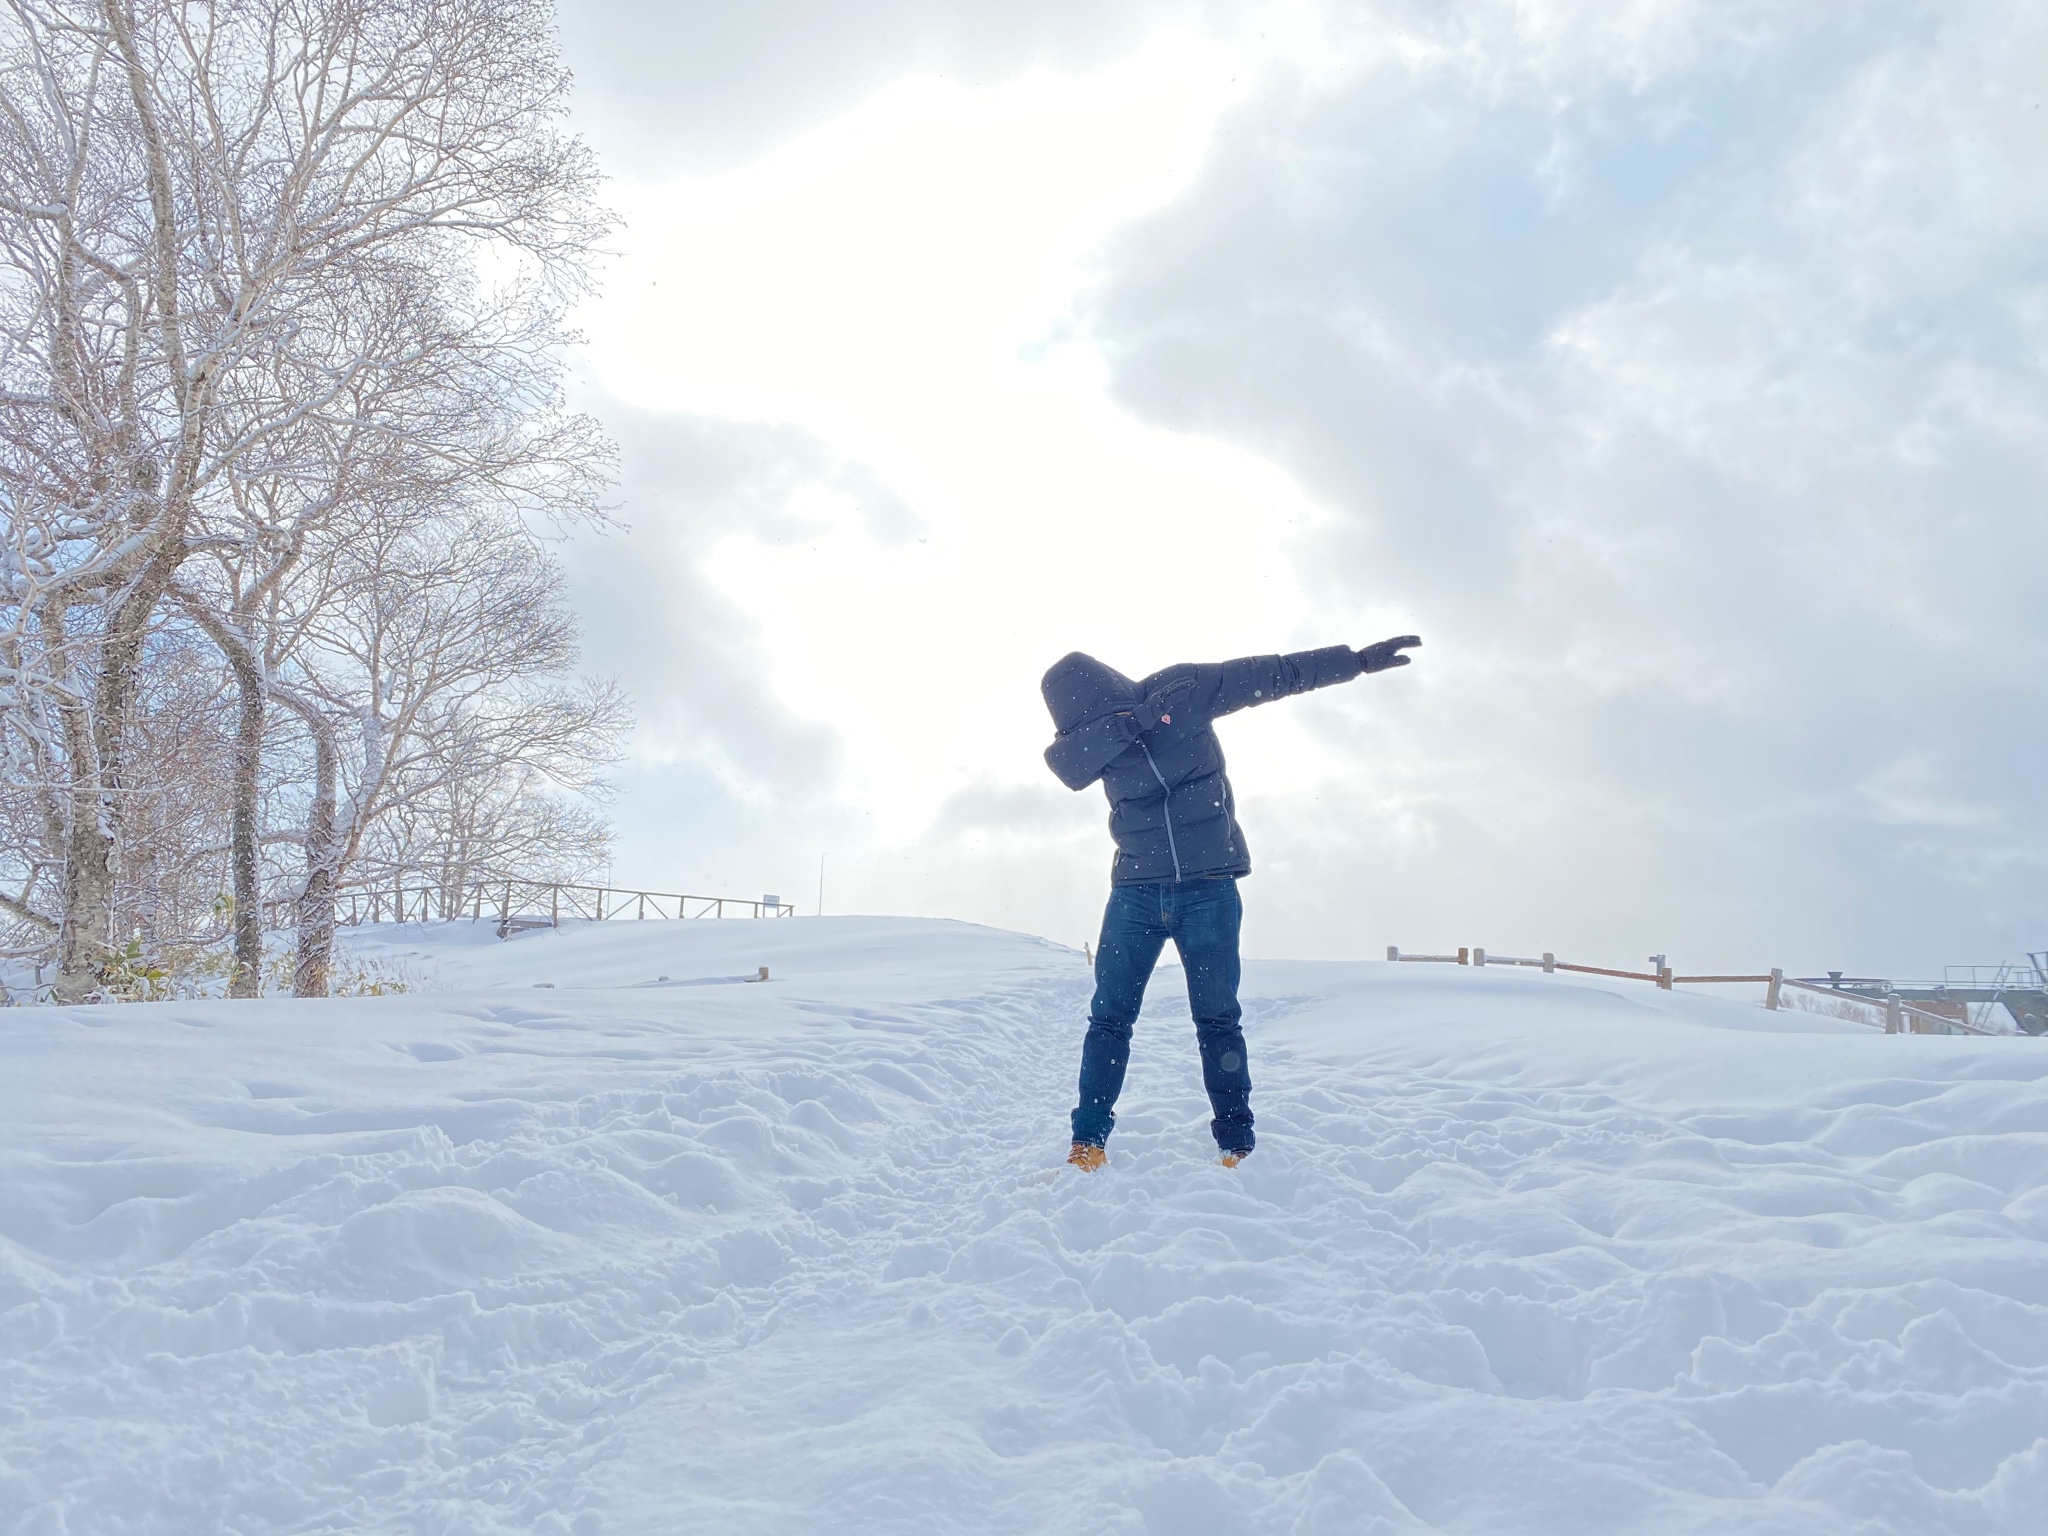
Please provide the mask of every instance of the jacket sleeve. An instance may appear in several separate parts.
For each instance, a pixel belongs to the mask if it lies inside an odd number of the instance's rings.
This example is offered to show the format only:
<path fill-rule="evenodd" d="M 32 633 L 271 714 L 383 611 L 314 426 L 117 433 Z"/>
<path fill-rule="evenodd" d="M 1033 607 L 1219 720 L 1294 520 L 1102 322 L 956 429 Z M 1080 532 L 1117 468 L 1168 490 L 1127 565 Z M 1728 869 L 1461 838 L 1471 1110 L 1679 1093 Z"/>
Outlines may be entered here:
<path fill-rule="evenodd" d="M 1297 653 L 1241 658 L 1195 669 L 1204 674 L 1197 692 L 1202 710 L 1212 719 L 1249 707 L 1355 679 L 1362 672 L 1357 653 L 1349 646 L 1340 645 Z"/>
<path fill-rule="evenodd" d="M 1108 764 L 1128 748 L 1139 735 L 1139 723 L 1130 713 L 1099 716 L 1058 734 L 1043 756 L 1049 767 L 1068 788 L 1078 791 L 1094 783 Z"/>

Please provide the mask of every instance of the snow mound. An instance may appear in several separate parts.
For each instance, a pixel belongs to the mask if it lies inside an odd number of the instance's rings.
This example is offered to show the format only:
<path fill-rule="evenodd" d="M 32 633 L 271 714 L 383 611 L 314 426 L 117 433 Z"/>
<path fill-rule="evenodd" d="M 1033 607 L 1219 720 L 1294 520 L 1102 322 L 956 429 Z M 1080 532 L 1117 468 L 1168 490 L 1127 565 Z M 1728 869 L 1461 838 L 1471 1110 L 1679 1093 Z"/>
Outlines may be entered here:
<path fill-rule="evenodd" d="M 1377 964 L 1251 963 L 1245 981 L 1261 1148 L 1238 1170 L 1216 1167 L 1178 972 L 1156 978 L 1107 1170 L 1089 1177 L 1059 1168 L 1088 977 L 1071 950 L 962 924 L 873 919 L 591 925 L 500 942 L 477 924 L 366 931 L 356 945 L 439 989 L 400 997 L 11 1011 L 0 1100 L 0 1532 L 666 1532 L 1599 1533 L 2030 1536 L 2048 1524 L 2048 1041 L 1901 1037 L 1618 981 Z"/>

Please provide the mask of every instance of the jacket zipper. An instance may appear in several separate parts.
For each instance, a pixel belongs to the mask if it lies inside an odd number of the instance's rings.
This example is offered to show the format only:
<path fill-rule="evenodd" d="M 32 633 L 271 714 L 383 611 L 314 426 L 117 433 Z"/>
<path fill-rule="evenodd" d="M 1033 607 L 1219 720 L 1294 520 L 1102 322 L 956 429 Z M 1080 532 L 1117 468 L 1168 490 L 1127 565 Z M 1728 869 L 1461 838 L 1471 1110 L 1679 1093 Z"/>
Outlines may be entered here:
<path fill-rule="evenodd" d="M 1167 835 L 1176 884 L 1182 880 L 1181 866 L 1177 853 L 1177 846 L 1171 822 L 1170 807 L 1170 789 L 1145 744 L 1140 739 L 1139 744 L 1156 779 L 1161 785 L 1163 793 L 1162 814 Z"/>

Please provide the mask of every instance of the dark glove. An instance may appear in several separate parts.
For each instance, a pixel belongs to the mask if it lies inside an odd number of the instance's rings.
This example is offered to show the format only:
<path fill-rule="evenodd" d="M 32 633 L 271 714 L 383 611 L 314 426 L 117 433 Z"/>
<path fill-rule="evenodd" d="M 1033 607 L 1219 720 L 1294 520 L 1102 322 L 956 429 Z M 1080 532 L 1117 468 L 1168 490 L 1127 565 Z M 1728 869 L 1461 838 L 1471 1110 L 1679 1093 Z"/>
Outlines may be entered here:
<path fill-rule="evenodd" d="M 1357 653 L 1362 672 L 1368 674 L 1408 665 L 1413 659 L 1399 653 L 1404 649 L 1421 645 L 1420 636 L 1408 635 L 1384 640 L 1362 648 Z"/>

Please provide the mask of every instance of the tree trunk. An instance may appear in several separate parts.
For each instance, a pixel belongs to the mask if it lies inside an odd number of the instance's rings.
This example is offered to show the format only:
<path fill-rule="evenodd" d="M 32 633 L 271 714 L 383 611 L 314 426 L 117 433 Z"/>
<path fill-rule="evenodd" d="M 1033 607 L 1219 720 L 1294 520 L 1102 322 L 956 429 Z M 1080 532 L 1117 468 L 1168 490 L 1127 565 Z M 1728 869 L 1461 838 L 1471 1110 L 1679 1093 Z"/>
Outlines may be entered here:
<path fill-rule="evenodd" d="M 63 1005 L 90 1001 L 98 992 L 101 971 L 110 949 L 113 896 L 113 835 L 102 790 L 104 772 L 91 714 L 75 689 L 67 688 L 60 696 L 58 708 L 67 762 L 69 811 L 65 834 L 58 945 L 59 972 L 52 985 L 52 1000 Z M 39 615 L 47 642 L 60 657 L 67 641 L 61 599 Z"/>
<path fill-rule="evenodd" d="M 339 769 L 337 744 L 331 723 L 311 704 L 282 689 L 277 695 L 305 722 L 314 750 L 314 784 L 305 833 L 306 881 L 297 904 L 293 996 L 322 998 L 328 995 L 334 947 L 341 850 L 337 810 Z"/>
<path fill-rule="evenodd" d="M 99 643 L 90 734 L 80 740 L 75 718 L 67 723 L 67 748 L 72 758 L 72 814 L 67 839 L 60 966 L 52 997 L 59 1002 L 83 1002 L 98 992 L 101 971 L 114 947 L 120 823 L 125 785 L 124 750 L 137 692 L 137 671 L 149 625 L 186 552 L 182 498 L 150 499 L 154 507 L 133 519 L 138 530 L 154 524 L 131 582 L 118 600 L 108 605 L 106 629 Z M 145 459 L 131 466 L 137 487 L 145 490 L 156 481 L 156 468 Z M 80 716 L 76 702 L 66 706 L 68 715 Z M 47 611 L 42 618 L 47 629 L 54 621 Z"/>
<path fill-rule="evenodd" d="M 244 646 L 230 656 L 239 692 L 238 728 L 233 761 L 230 854 L 233 899 L 233 942 L 234 966 L 228 996 L 251 999 L 260 996 L 263 953 L 263 927 L 258 865 L 258 799 L 262 742 L 265 720 L 265 694 L 262 677 Z"/>
<path fill-rule="evenodd" d="M 59 945 L 59 971 L 52 988 L 52 1000 L 65 1005 L 93 1000 L 100 986 L 100 973 L 110 954 L 114 887 L 113 839 L 95 777 L 86 777 L 73 785 L 71 825 L 68 830 Z"/>
<path fill-rule="evenodd" d="M 154 291 L 165 364 L 174 382 L 178 446 L 168 478 L 152 451 L 142 446 L 132 399 L 127 400 L 115 433 L 117 458 L 137 495 L 128 530 L 144 536 L 137 551 L 105 573 L 106 624 L 99 643 L 91 729 L 96 762 L 73 757 L 72 817 L 67 840 L 60 967 L 52 997 L 61 1002 L 83 1001 L 97 993 L 113 944 L 124 776 L 123 751 L 135 702 L 138 665 L 150 622 L 187 552 L 184 540 L 192 475 L 200 452 L 204 412 L 211 393 L 211 366 L 189 369 L 178 319 L 177 255 L 180 237 L 169 171 L 130 14 L 115 0 L 101 0 L 107 27 L 127 67 L 142 137 L 153 220 Z"/>
<path fill-rule="evenodd" d="M 204 599 L 180 587 L 175 594 L 181 607 L 217 645 L 237 679 L 238 719 L 231 780 L 230 867 L 233 902 L 232 932 L 234 961 L 228 996 L 235 998 L 260 997 L 263 950 L 263 929 L 258 859 L 261 751 L 267 713 L 268 689 L 264 672 L 248 636 L 207 608 Z"/>

